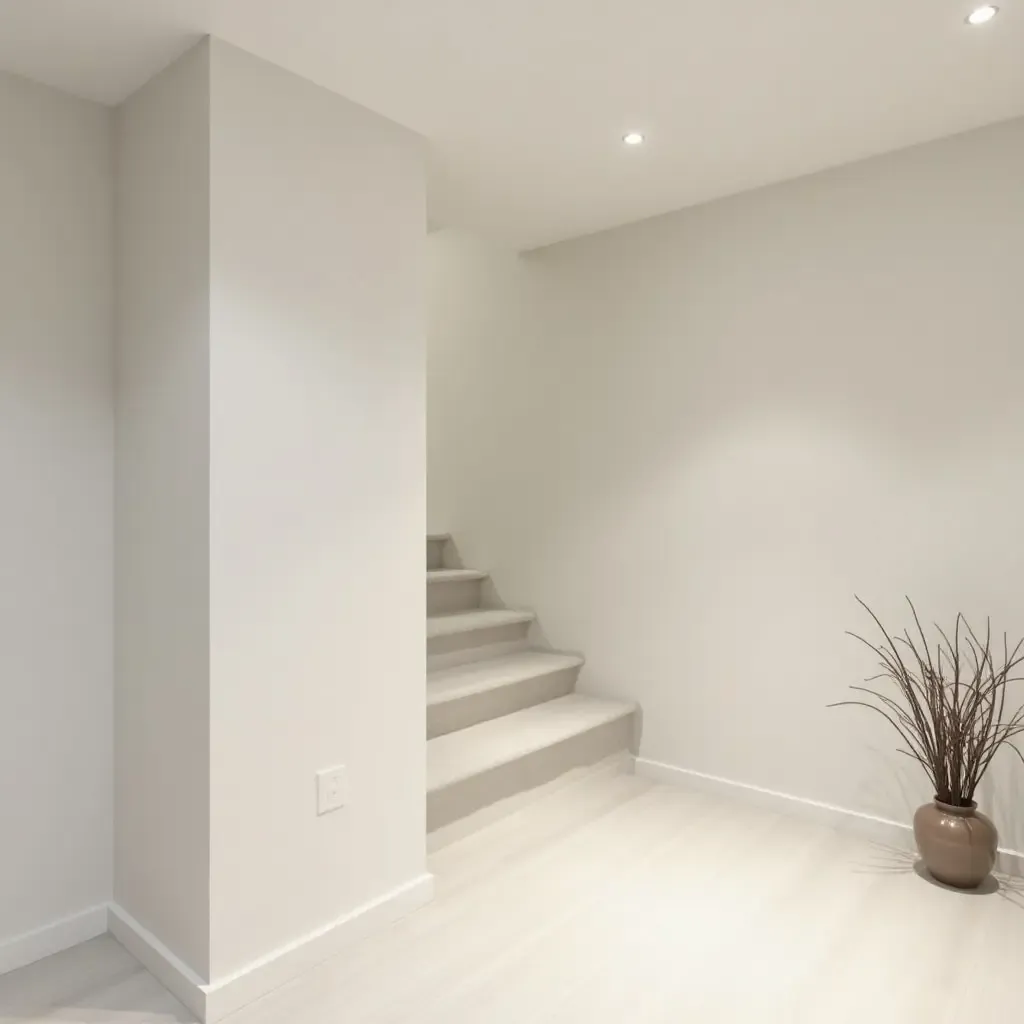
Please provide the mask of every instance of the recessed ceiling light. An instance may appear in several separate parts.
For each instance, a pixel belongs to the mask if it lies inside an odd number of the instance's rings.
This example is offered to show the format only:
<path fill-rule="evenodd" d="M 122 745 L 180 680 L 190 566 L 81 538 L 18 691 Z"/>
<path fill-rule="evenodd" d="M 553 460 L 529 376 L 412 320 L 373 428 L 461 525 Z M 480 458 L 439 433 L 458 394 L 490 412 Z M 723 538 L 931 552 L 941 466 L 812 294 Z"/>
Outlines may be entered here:
<path fill-rule="evenodd" d="M 641 145 L 645 140 L 644 135 L 637 132 L 630 132 L 623 136 L 622 141 L 629 146 L 634 146 Z"/>
<path fill-rule="evenodd" d="M 999 11 L 999 7 L 992 5 L 984 5 L 977 8 L 968 15 L 966 19 L 967 23 L 973 26 L 981 25 L 990 21 L 996 16 Z"/>

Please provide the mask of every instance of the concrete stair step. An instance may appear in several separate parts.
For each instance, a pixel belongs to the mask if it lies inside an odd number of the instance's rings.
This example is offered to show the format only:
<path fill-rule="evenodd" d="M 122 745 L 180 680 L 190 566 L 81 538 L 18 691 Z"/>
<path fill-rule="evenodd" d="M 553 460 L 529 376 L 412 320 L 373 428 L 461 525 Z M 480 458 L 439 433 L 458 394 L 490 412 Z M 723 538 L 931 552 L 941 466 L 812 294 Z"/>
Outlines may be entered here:
<path fill-rule="evenodd" d="M 427 681 L 427 734 L 430 739 L 572 693 L 584 659 L 580 656 L 544 651 L 527 650 L 428 673 Z"/>
<path fill-rule="evenodd" d="M 525 641 L 529 628 L 535 617 L 532 612 L 504 609 L 476 609 L 427 617 L 427 650 L 428 656 L 470 651 L 492 644 L 507 644 Z"/>
<path fill-rule="evenodd" d="M 427 570 L 438 569 L 444 566 L 445 547 L 450 539 L 450 535 L 441 533 L 443 534 L 428 534 L 426 540 Z"/>
<path fill-rule="evenodd" d="M 427 806 L 428 831 L 436 830 L 497 801 L 547 783 L 571 769 L 601 760 L 633 745 L 636 705 L 573 693 L 428 740 L 428 783 Z"/>
<path fill-rule="evenodd" d="M 472 569 L 439 569 L 427 571 L 427 615 L 433 616 L 475 609 L 481 604 L 481 587 L 488 574 Z"/>

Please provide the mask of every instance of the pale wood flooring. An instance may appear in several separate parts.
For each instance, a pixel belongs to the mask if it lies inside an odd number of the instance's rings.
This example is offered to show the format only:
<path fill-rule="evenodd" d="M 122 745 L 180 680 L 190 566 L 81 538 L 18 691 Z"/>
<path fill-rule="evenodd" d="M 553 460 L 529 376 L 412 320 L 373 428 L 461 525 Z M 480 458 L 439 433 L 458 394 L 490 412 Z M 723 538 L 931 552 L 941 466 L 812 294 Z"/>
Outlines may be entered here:
<path fill-rule="evenodd" d="M 622 774 L 598 771 L 432 854 L 438 894 L 434 904 L 229 1018 L 232 1024 L 673 1024 L 693 1023 L 926 1024 L 1020 1019 L 1024 953 L 1024 897 L 1019 882 L 1004 881 L 972 896 L 945 890 L 920 877 L 909 854 L 858 841 L 826 828 Z M 108 936 L 0 979 L 0 1023 L 56 1022 L 125 1024 L 188 1022 L 194 1020 Z"/>

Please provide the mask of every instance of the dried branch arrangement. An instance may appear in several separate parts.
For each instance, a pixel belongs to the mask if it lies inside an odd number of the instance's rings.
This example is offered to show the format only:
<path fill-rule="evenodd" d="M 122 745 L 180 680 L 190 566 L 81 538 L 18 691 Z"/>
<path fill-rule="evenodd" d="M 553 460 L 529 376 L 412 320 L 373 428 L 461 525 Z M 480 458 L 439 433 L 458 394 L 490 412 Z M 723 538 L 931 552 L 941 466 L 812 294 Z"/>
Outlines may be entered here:
<path fill-rule="evenodd" d="M 884 639 L 877 646 L 855 633 L 848 634 L 868 646 L 880 659 L 881 672 L 865 682 L 888 681 L 895 689 L 890 696 L 871 686 L 850 686 L 867 698 L 837 702 L 828 706 L 862 706 L 881 714 L 901 736 L 905 746 L 899 751 L 917 761 L 926 772 L 939 802 L 960 807 L 972 807 L 975 791 L 998 750 L 1005 745 L 1024 760 L 1014 741 L 1024 730 L 1024 705 L 1007 715 L 1007 685 L 1023 678 L 1012 673 L 1024 660 L 1024 638 L 1011 651 L 1004 633 L 1001 656 L 993 655 L 990 622 L 982 641 L 958 613 L 952 640 L 936 625 L 939 638 L 932 651 L 912 602 L 908 599 L 918 636 L 905 630 L 902 636 L 891 636 L 868 605 L 856 598 L 876 624 Z"/>

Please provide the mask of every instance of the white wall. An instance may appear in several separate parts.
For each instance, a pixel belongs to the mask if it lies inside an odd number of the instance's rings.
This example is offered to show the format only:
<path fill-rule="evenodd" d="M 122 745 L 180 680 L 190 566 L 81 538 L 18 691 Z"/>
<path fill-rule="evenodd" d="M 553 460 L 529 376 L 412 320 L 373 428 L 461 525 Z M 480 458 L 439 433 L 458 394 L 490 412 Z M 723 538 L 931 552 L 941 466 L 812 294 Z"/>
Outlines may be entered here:
<path fill-rule="evenodd" d="M 588 654 L 585 687 L 638 699 L 644 707 L 643 756 L 692 770 L 905 821 L 926 792 L 917 776 L 894 770 L 893 738 L 863 711 L 824 709 L 871 668 L 844 629 L 869 629 L 852 596 L 859 593 L 896 626 L 905 623 L 902 596 L 910 593 L 925 616 L 951 624 L 957 610 L 1016 634 L 1024 633 L 1024 548 L 1019 535 L 1024 412 L 1021 402 L 1024 254 L 1024 122 L 1016 121 L 569 243 L 522 258 L 481 257 L 478 246 L 442 234 L 432 239 L 429 424 L 431 529 L 452 528 L 469 564 L 488 566 L 504 599 L 537 607 L 550 642 Z M 985 794 L 1009 845 L 1024 848 L 1021 772 L 1003 765 L 1000 792 Z"/>
<path fill-rule="evenodd" d="M 545 282 L 533 260 L 456 230 L 431 232 L 427 242 L 428 356 L 427 366 L 428 420 L 428 529 L 433 532 L 452 532 L 461 546 L 487 543 L 492 558 L 506 552 L 511 561 L 525 548 L 533 517 L 544 513 L 525 495 L 515 501 L 515 515 L 505 516 L 509 496 L 529 488 L 534 458 L 543 456 L 527 439 L 535 425 L 547 431 L 549 415 L 536 424 L 528 410 L 552 406 L 554 380 L 542 372 L 546 362 L 546 327 L 540 290 Z M 498 491 L 479 484 L 495 480 Z"/>
<path fill-rule="evenodd" d="M 0 805 L 3 821 L 0 849 L 0 970 L 17 962 L 19 949 L 5 942 L 107 901 L 111 888 L 112 518 L 112 444 L 111 355 L 112 315 L 112 188 L 109 113 L 101 107 L 0 72 L 0 514 L 0 690 Z"/>
<path fill-rule="evenodd" d="M 201 976 L 209 961 L 209 304 L 209 64 L 206 44 L 200 44 L 132 97 L 117 111 L 117 265 L 118 281 L 116 537 L 117 559 L 116 799 L 115 901 Z"/>
<path fill-rule="evenodd" d="M 211 723 L 212 977 L 220 978 L 340 920 L 345 914 L 423 875 L 425 868 L 425 599 L 422 576 L 425 497 L 424 327 L 421 300 L 425 234 L 422 157 L 419 138 L 362 108 L 224 43 L 212 42 L 211 259 Z M 352 798 L 344 811 L 315 816 L 315 771 L 341 764 L 348 768 Z"/>
<path fill-rule="evenodd" d="M 127 102 L 118 117 L 120 279 L 118 505 L 117 903 L 141 925 L 127 940 L 158 945 L 154 969 L 172 964 L 166 981 L 213 1017 L 301 967 L 301 957 L 282 962 L 269 982 L 261 966 L 411 882 L 426 893 L 423 529 L 425 498 L 424 334 L 421 281 L 425 233 L 422 154 L 418 137 L 325 90 L 213 38 L 198 46 Z M 317 817 L 315 773 L 340 765 L 348 767 L 351 797 L 343 811 Z M 257 973 L 241 987 L 227 991 L 252 968 Z M 197 990 L 208 981 L 216 1006 Z"/>

